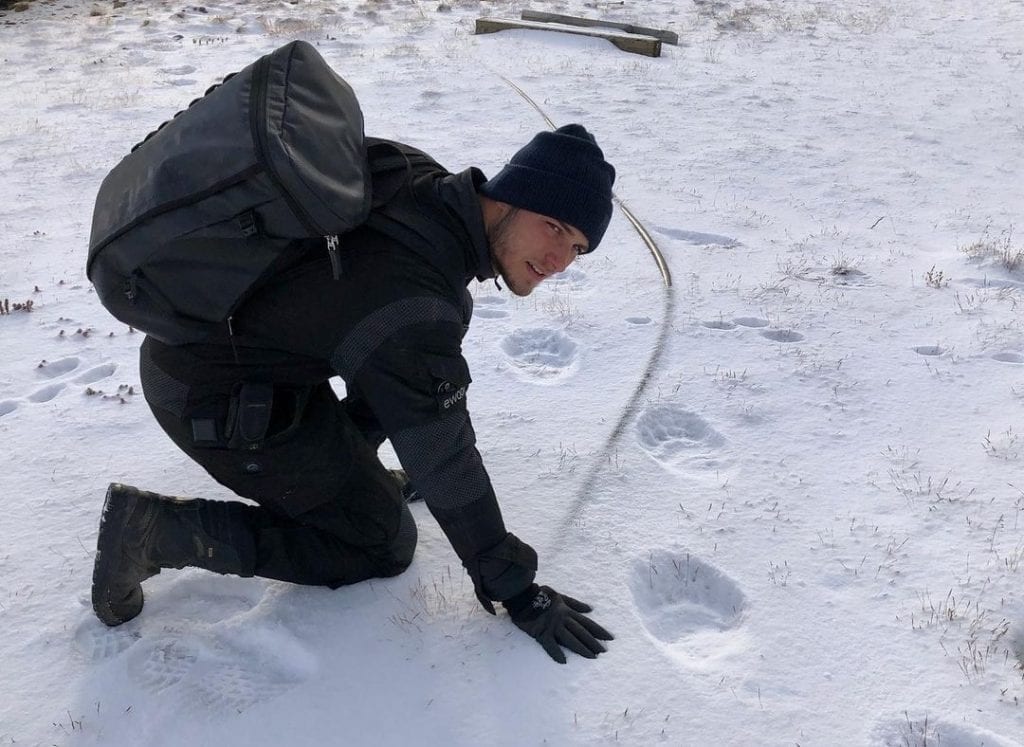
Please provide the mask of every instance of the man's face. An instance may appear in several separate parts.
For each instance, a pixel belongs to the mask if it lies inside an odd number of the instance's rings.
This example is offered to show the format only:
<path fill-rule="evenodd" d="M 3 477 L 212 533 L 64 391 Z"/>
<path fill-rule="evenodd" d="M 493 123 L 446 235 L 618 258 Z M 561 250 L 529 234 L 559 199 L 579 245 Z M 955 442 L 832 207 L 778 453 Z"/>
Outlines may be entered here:
<path fill-rule="evenodd" d="M 588 248 L 588 240 L 579 230 L 559 220 L 523 209 L 509 208 L 509 212 L 496 222 L 488 233 L 493 261 L 496 269 L 510 290 L 518 296 L 527 296 L 548 276 L 564 271 L 579 254 L 585 253 Z"/>

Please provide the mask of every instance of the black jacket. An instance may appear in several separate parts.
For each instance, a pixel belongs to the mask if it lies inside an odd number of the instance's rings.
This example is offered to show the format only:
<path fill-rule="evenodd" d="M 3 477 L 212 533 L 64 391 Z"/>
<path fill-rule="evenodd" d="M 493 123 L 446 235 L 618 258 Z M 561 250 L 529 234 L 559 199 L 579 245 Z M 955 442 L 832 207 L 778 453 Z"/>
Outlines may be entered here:
<path fill-rule="evenodd" d="M 265 285 L 234 315 L 233 339 L 159 350 L 160 365 L 181 381 L 237 380 L 241 371 L 282 384 L 313 384 L 339 374 L 346 381 L 348 410 L 371 443 L 389 438 L 404 468 L 473 578 L 481 598 L 503 601 L 527 588 L 533 581 L 535 562 L 518 560 L 507 552 L 509 537 L 490 481 L 477 448 L 465 394 L 472 378 L 460 347 L 472 315 L 472 300 L 466 288 L 469 280 L 494 277 L 477 190 L 486 177 L 476 168 L 454 174 L 418 165 L 405 174 L 400 186 L 374 184 L 374 196 L 383 195 L 367 225 L 340 238 L 340 278 L 335 279 L 324 241 L 312 242 L 303 259 Z M 500 562 L 487 561 L 482 576 L 480 558 L 497 545 L 506 547 Z"/>

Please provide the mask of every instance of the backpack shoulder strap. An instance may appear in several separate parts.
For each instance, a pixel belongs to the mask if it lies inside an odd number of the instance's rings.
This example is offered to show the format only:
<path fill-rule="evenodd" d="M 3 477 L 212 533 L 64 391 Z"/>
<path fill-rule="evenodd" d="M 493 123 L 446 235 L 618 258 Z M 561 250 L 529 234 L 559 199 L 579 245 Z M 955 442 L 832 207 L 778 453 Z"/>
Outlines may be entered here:
<path fill-rule="evenodd" d="M 431 157 L 417 148 L 395 141 L 368 137 L 364 139 L 367 147 L 367 159 L 373 184 L 373 208 L 378 208 L 390 202 L 404 186 L 411 185 L 421 177 L 448 174 L 447 170 Z"/>
<path fill-rule="evenodd" d="M 434 184 L 437 179 L 451 173 L 434 159 L 420 150 L 401 143 L 367 137 L 368 156 L 373 182 L 373 208 L 366 223 L 368 227 L 389 236 L 421 256 L 444 273 L 457 293 L 463 286 L 464 263 L 461 240 L 451 229 L 446 211 L 437 202 Z"/>

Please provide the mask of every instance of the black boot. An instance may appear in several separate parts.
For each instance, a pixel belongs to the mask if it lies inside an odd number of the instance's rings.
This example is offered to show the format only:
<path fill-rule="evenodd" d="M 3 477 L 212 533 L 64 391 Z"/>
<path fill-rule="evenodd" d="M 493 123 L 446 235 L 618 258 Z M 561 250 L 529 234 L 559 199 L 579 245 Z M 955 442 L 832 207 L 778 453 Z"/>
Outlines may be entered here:
<path fill-rule="evenodd" d="M 388 471 L 399 486 L 403 497 L 407 503 L 417 501 L 422 498 L 409 479 L 404 469 L 389 469 Z"/>
<path fill-rule="evenodd" d="M 412 562 L 418 539 L 418 531 L 415 521 L 407 504 L 402 506 L 402 513 L 397 534 L 391 548 L 392 566 L 386 575 L 397 575 L 405 571 Z M 416 500 L 415 497 L 408 500 Z"/>
<path fill-rule="evenodd" d="M 173 498 L 114 483 L 108 487 L 100 525 L 94 569 L 92 591 L 93 608 L 100 620 L 110 626 L 119 625 L 137 616 L 142 610 L 144 599 L 141 582 L 159 573 L 162 568 L 199 567 L 216 572 L 252 576 L 255 566 L 255 545 L 254 534 L 246 515 L 251 509 L 243 504 Z"/>

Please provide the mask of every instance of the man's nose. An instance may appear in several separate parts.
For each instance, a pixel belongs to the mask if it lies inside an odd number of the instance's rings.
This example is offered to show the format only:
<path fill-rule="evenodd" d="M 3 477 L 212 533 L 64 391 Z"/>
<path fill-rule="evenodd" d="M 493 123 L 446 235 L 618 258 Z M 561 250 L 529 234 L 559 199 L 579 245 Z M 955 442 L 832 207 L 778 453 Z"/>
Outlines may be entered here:
<path fill-rule="evenodd" d="M 548 269 L 555 273 L 562 272 L 571 264 L 575 257 L 575 251 L 570 247 L 560 247 L 548 252 L 545 260 L 548 265 Z"/>

